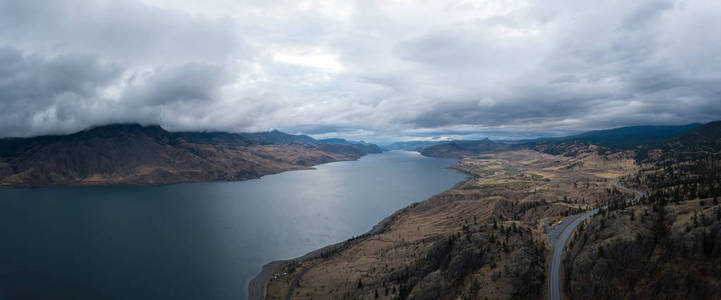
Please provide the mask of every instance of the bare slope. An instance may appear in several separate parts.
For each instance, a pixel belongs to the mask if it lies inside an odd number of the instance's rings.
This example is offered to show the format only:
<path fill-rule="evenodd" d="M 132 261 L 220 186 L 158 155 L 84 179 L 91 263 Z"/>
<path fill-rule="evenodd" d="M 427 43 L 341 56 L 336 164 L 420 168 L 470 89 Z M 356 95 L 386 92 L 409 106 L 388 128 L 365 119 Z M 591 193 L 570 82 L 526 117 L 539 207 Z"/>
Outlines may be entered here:
<path fill-rule="evenodd" d="M 158 184 L 193 181 L 238 180 L 254 178 L 282 171 L 307 168 L 313 165 L 332 161 L 357 159 L 368 152 L 367 146 L 332 144 L 321 144 L 309 137 L 290 135 L 276 131 L 266 133 L 236 134 L 217 132 L 193 132 L 171 133 L 158 126 L 143 126 L 135 124 L 121 124 L 98 127 L 70 135 L 41 137 L 22 139 L 0 139 L 0 186 L 11 187 L 28 187 L 69 184 Z"/>

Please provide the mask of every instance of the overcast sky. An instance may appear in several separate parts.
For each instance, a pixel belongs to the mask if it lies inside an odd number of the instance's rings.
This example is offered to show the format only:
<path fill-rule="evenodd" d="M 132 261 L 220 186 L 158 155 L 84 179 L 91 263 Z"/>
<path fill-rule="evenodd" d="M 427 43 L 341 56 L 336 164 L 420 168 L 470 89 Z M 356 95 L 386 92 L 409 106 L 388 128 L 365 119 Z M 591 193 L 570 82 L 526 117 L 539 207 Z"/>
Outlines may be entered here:
<path fill-rule="evenodd" d="M 721 0 L 666 1 L 662 0 L 606 1 L 550 0 L 538 1 L 255 1 L 215 0 L 190 1 L 0 0 L 0 136 L 26 136 L 54 133 L 66 133 L 96 125 L 118 122 L 158 123 L 169 130 L 257 131 L 275 129 L 324 137 L 340 136 L 375 141 L 429 137 L 490 136 L 494 138 L 534 135 L 556 135 L 571 131 L 643 124 L 678 124 L 721 119 Z"/>

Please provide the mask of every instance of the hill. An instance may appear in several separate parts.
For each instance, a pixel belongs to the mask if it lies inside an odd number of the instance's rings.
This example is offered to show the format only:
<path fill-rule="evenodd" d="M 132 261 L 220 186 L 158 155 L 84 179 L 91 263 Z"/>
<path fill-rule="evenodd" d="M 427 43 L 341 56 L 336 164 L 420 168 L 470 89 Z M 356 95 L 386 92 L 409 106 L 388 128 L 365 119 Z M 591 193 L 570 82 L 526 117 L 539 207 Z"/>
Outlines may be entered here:
<path fill-rule="evenodd" d="M 291 135 L 277 131 L 261 133 L 189 132 L 170 133 L 159 126 L 143 126 L 136 124 L 116 124 L 97 127 L 72 134 L 29 138 L 0 138 L 0 186 L 11 187 L 32 187 L 49 185 L 120 184 L 158 184 L 193 181 L 244 180 L 289 170 L 304 169 L 316 164 L 341 160 L 352 160 L 368 153 L 366 146 L 322 144 L 307 136 Z"/>
<path fill-rule="evenodd" d="M 383 149 L 390 150 L 400 150 L 417 151 L 421 151 L 427 147 L 447 142 L 435 141 L 407 141 L 405 142 L 396 142 L 383 146 Z"/>
<path fill-rule="evenodd" d="M 593 148 L 600 152 L 635 151 L 640 161 L 647 157 L 649 153 L 656 149 L 672 150 L 677 153 L 698 152 L 710 152 L 714 149 L 721 149 L 721 141 L 718 137 L 721 133 L 721 122 L 712 122 L 704 125 L 696 123 L 674 126 L 633 126 L 602 130 L 591 131 L 576 135 L 557 138 L 542 138 L 534 140 L 518 141 L 492 141 L 488 139 L 471 141 L 455 141 L 433 145 L 423 149 L 422 154 L 428 156 L 454 158 L 470 155 L 484 154 L 510 150 L 531 149 L 549 154 L 571 156 L 575 155 L 579 149 Z"/>
<path fill-rule="evenodd" d="M 315 144 L 319 142 L 314 139 L 306 135 L 293 135 L 281 132 L 277 130 L 267 132 L 249 133 L 241 133 L 240 135 L 260 144 L 266 145 L 275 144 Z"/>
<path fill-rule="evenodd" d="M 328 144 L 347 145 L 354 147 L 366 153 L 381 153 L 382 149 L 375 144 L 367 143 L 363 141 L 352 141 L 340 138 L 332 138 L 328 139 L 324 139 L 318 140 L 318 143 L 324 144 Z"/>
<path fill-rule="evenodd" d="M 690 124 L 675 126 L 637 126 L 623 127 L 605 130 L 599 130 L 586 132 L 578 135 L 560 138 L 553 140 L 558 142 L 573 141 L 581 141 L 612 149 L 627 150 L 643 147 L 648 148 L 659 145 L 663 142 L 681 135 L 685 132 L 699 127 L 703 124 L 695 123 Z"/>
<path fill-rule="evenodd" d="M 591 218 L 581 229 L 569 246 L 569 252 L 565 262 L 567 278 L 566 291 L 569 298 L 578 299 L 716 299 L 718 294 L 721 263 L 721 206 L 710 199 L 685 201 L 674 205 L 663 206 L 643 204 L 599 214 Z"/>
<path fill-rule="evenodd" d="M 422 155 L 433 157 L 452 158 L 459 158 L 468 155 L 490 153 L 509 150 L 512 146 L 508 144 L 494 142 L 489 139 L 483 139 L 485 140 L 471 141 L 455 141 L 436 145 L 425 148 L 421 152 Z"/>
<path fill-rule="evenodd" d="M 692 159 L 710 154 L 716 154 L 721 152 L 721 121 L 715 121 L 703 125 L 695 129 L 689 130 L 678 137 L 668 141 L 657 148 L 664 153 L 660 157 L 678 159 L 676 160 Z M 659 154 L 650 153 L 649 159 L 659 158 Z"/>

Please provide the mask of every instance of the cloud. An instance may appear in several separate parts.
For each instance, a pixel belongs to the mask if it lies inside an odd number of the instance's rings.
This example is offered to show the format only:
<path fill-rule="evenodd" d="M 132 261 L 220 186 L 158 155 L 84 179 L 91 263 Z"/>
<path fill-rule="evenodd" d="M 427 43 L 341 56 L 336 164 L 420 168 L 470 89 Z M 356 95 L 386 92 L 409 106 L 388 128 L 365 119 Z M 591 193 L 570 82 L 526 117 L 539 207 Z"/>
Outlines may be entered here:
<path fill-rule="evenodd" d="M 52 0 L 30 0 L 24 1 L 2 0 L 0 4 L 0 25 L 4 30 L 0 31 L 0 39 L 11 45 L 34 52 L 65 53 L 93 53 L 106 59 L 121 62 L 125 64 L 158 64 L 229 59 L 231 54 L 240 48 L 245 47 L 239 33 L 233 30 L 233 23 L 228 19 L 208 19 L 169 9 L 147 5 L 133 1 L 98 1 L 84 0 L 74 1 Z"/>
<path fill-rule="evenodd" d="M 171 105 L 177 102 L 210 102 L 220 97 L 219 88 L 226 83 L 228 79 L 223 68 L 217 65 L 191 63 L 178 66 L 160 67 L 143 74 L 135 75 L 132 81 L 140 81 L 136 84 L 132 82 L 123 89 L 123 100 L 139 106 Z"/>
<path fill-rule="evenodd" d="M 63 55 L 48 57 L 24 53 L 15 48 L 3 47 L 0 50 L 0 135 L 24 135 L 54 132 L 85 126 L 87 120 L 80 120 L 84 111 L 80 111 L 76 108 L 92 106 L 98 94 L 98 89 L 107 85 L 120 75 L 121 69 L 115 65 L 101 62 L 96 56 Z"/>
<path fill-rule="evenodd" d="M 237 1 L 215 0 L 183 2 L 160 0 L 126 1 L 22 1 L 0 0 L 0 132 L 0 136 L 23 136 L 70 131 L 111 122 L 158 123 L 172 130 L 213 130 L 246 131 L 274 129 L 328 136 L 345 134 L 366 140 L 441 136 L 477 136 L 483 132 L 497 136 L 525 136 L 517 132 L 559 132 L 642 124 L 676 124 L 721 119 L 721 43 L 721 36 L 720 3 L 699 0 L 610 2 L 555 0 L 538 3 L 522 1 L 319 1 Z"/>

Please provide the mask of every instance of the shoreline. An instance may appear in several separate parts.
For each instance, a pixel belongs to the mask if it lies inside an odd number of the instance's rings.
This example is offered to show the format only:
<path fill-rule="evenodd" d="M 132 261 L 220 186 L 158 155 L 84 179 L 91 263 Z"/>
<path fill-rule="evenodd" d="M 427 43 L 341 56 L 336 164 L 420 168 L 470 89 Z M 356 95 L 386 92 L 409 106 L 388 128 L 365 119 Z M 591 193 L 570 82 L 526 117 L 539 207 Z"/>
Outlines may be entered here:
<path fill-rule="evenodd" d="M 395 211 L 390 215 L 380 221 L 367 232 L 357 237 L 352 237 L 343 241 L 332 244 L 309 252 L 303 255 L 294 258 L 275 260 L 269 262 L 263 265 L 258 273 L 247 282 L 247 292 L 248 300 L 264 300 L 267 292 L 267 285 L 272 275 L 288 264 L 299 262 L 319 257 L 325 251 L 338 249 L 347 245 L 347 244 L 360 238 L 365 238 L 385 231 L 393 220 L 408 209 L 428 199 L 425 199 L 420 201 L 409 204 Z M 450 190 L 469 179 L 469 174 L 461 170 L 453 167 L 458 163 L 447 167 L 466 176 L 466 178 L 458 182 L 448 189 L 442 192 Z"/>
<path fill-rule="evenodd" d="M 270 261 L 262 266 L 258 274 L 248 281 L 247 286 L 247 295 L 249 300 L 258 300 L 266 298 L 267 286 L 271 276 L 288 264 L 316 258 L 326 251 L 339 249 L 345 246 L 352 240 L 359 238 L 364 238 L 384 231 L 387 227 L 397 216 L 408 208 L 419 202 L 415 202 L 397 210 L 383 219 L 375 225 L 367 232 L 355 238 L 352 238 L 339 242 L 317 249 L 311 251 L 301 256 L 293 258 Z"/>
<path fill-rule="evenodd" d="M 365 154 L 353 159 L 334 160 L 306 166 L 300 166 L 297 168 L 286 169 L 250 177 L 246 178 L 232 179 L 200 180 L 184 180 L 164 182 L 144 182 L 140 183 L 122 182 L 117 183 L 105 182 L 79 182 L 55 184 L 33 185 L 8 185 L 0 184 L 0 190 L 19 190 L 26 189 L 30 190 L 35 189 L 49 188 L 66 187 L 149 187 L 166 186 L 179 184 L 200 183 L 229 182 L 240 182 L 254 180 L 259 180 L 266 176 L 270 176 L 288 172 L 314 170 L 318 166 L 328 164 L 341 162 L 356 161 L 366 156 L 381 153 L 367 153 Z"/>

